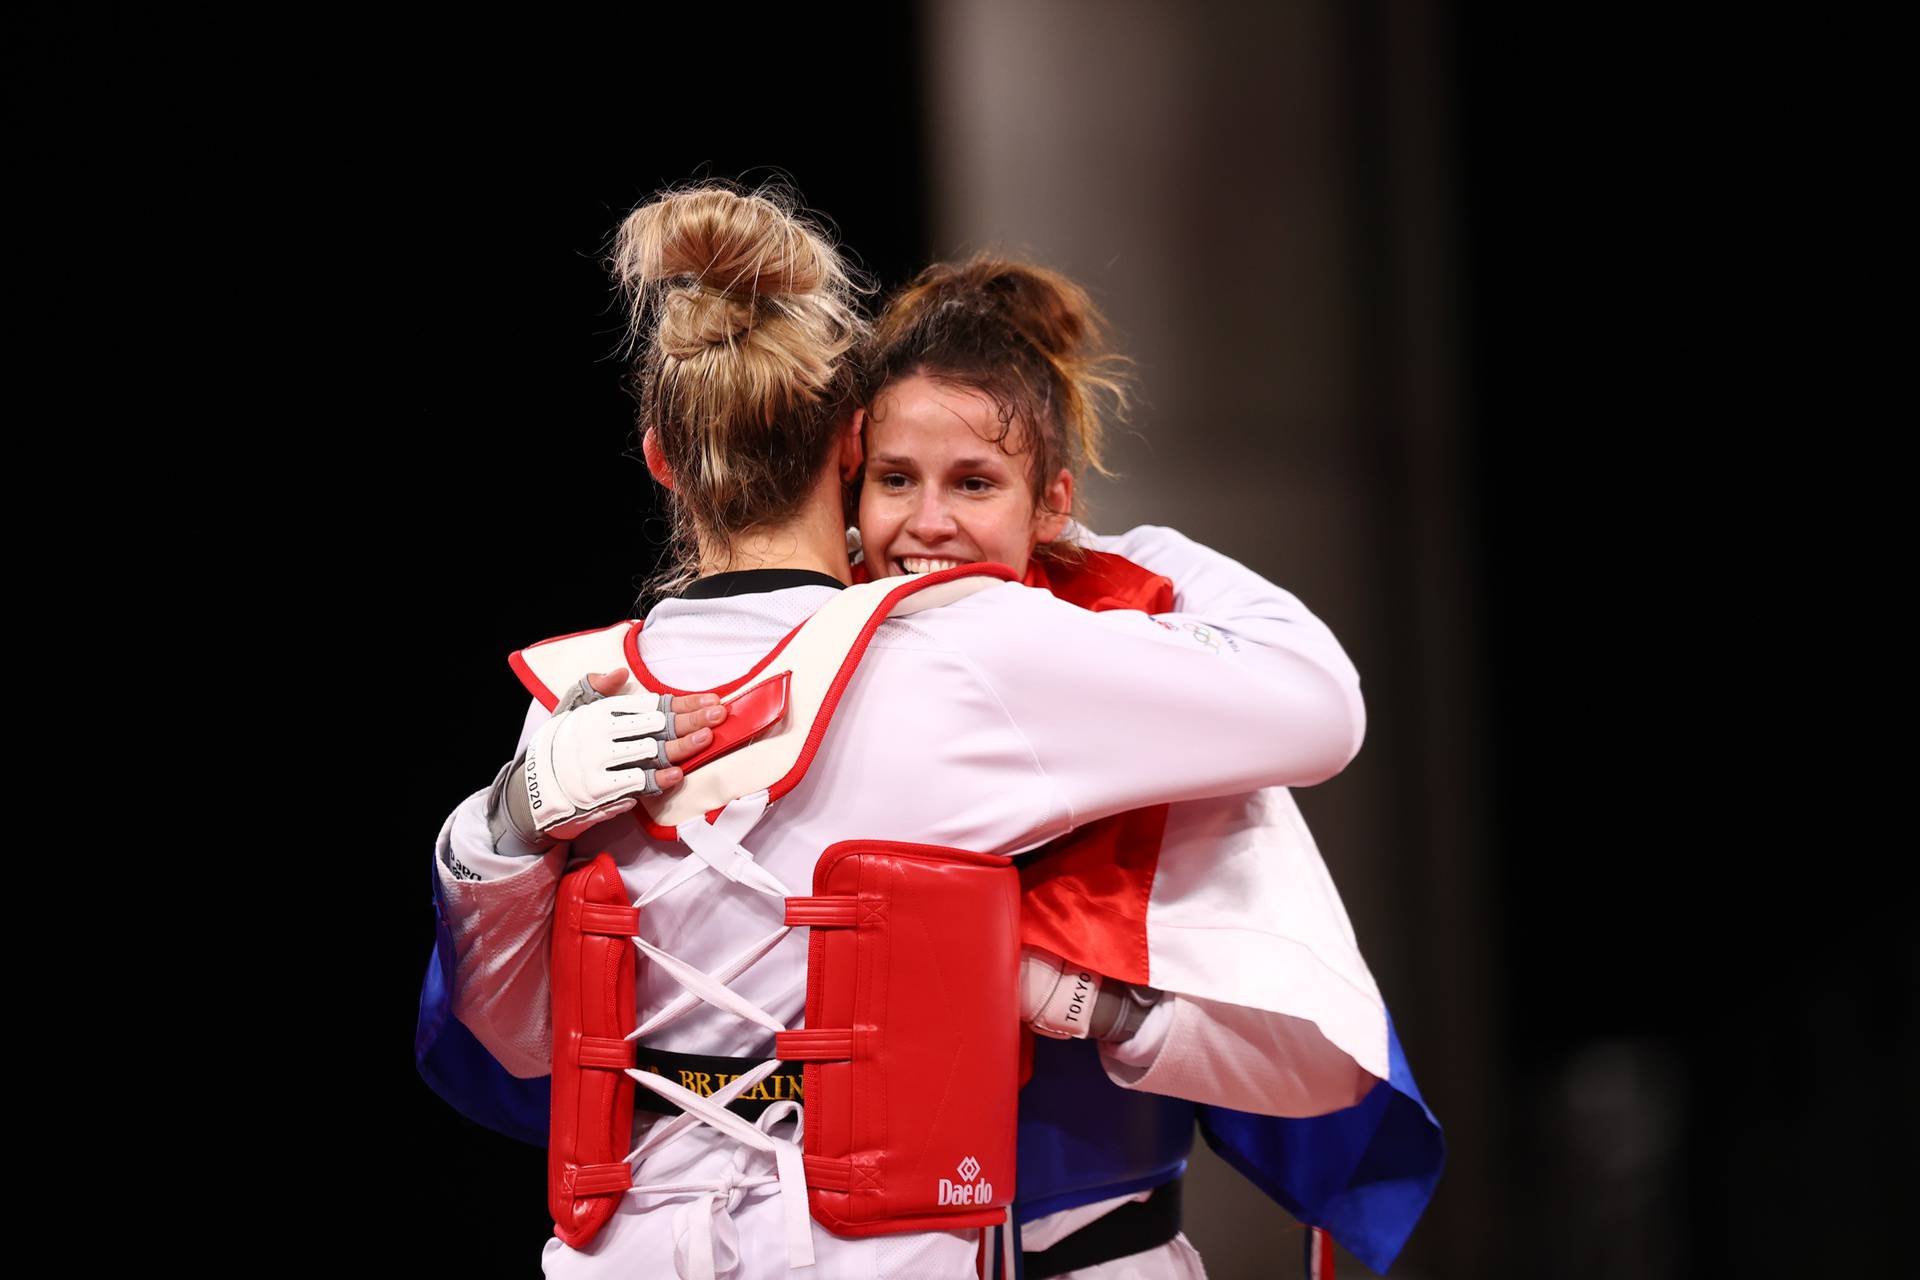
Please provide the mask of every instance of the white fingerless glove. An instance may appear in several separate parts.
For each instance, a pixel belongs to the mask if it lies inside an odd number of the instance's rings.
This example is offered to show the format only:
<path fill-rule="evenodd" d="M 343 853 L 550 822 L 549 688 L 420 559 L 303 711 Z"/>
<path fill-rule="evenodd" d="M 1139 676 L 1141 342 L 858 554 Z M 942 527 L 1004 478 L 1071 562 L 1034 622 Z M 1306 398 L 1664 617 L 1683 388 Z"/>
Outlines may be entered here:
<path fill-rule="evenodd" d="M 1106 979 L 1088 969 L 1071 965 L 1044 949 L 1024 947 L 1021 959 L 1021 1017 L 1036 1033 L 1055 1038 L 1091 1038 L 1112 1043 L 1125 1040 L 1137 1030 L 1161 995 L 1157 990 Z"/>
<path fill-rule="evenodd" d="M 671 695 L 601 695 L 583 677 L 539 728 L 524 754 L 497 777 L 486 809 L 496 849 L 538 851 L 573 838 L 594 825 L 632 810 L 641 796 L 661 794 L 653 773 L 668 764 L 665 753 L 674 725 Z"/>
<path fill-rule="evenodd" d="M 523 770 L 530 814 L 537 833 L 564 841 L 601 821 L 634 808 L 640 796 L 661 794 L 653 775 L 667 764 L 665 750 L 672 728 L 672 711 L 661 709 L 661 698 L 649 694 L 612 696 L 579 706 L 544 723 L 527 749 Z"/>

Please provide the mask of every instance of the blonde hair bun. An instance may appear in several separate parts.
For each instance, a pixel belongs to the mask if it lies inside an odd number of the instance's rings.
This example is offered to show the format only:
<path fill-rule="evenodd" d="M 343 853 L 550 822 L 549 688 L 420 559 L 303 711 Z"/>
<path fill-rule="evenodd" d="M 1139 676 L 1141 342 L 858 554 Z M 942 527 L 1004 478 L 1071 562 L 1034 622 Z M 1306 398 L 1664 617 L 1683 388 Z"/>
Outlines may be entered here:
<path fill-rule="evenodd" d="M 748 192 L 710 183 L 662 194 L 633 211 L 617 230 L 608 266 L 629 303 L 629 335 L 637 356 L 635 375 L 642 431 L 653 430 L 673 479 L 673 504 L 679 577 L 684 578 L 699 539 L 720 543 L 744 529 L 775 524 L 795 512 L 827 455 L 835 420 L 854 405 L 856 373 L 849 355 L 868 333 L 857 299 L 867 288 L 843 262 L 829 235 L 799 212 L 793 194 L 775 186 Z"/>
<path fill-rule="evenodd" d="M 633 301 L 634 334 L 637 339 L 656 307 L 654 339 L 662 355 L 675 360 L 696 359 L 711 348 L 731 346 L 750 338 L 772 356 L 796 357 L 799 347 L 833 348 L 837 334 L 853 328 L 848 302 L 852 283 L 825 237 L 793 211 L 791 199 L 774 188 L 746 195 L 718 185 L 666 194 L 635 211 L 619 230 L 613 255 L 612 272 Z M 827 372 L 819 358 L 799 358 L 801 381 L 818 389 Z"/>

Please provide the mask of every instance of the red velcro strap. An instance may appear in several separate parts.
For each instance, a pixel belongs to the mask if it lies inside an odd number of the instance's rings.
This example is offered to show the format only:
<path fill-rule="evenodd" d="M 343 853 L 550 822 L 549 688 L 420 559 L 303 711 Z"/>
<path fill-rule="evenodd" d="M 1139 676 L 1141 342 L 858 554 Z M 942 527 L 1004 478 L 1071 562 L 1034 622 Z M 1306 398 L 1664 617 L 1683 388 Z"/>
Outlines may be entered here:
<path fill-rule="evenodd" d="M 567 1181 L 573 1194 L 577 1196 L 587 1196 L 623 1192 L 632 1185 L 631 1167 L 625 1163 L 615 1163 L 584 1165 L 568 1172 Z"/>
<path fill-rule="evenodd" d="M 607 904 L 581 903 L 578 908 L 578 929 L 584 933 L 625 936 L 633 936 L 638 934 L 639 908 L 631 906 L 616 906 Z"/>
<path fill-rule="evenodd" d="M 806 1028 L 779 1032 L 775 1038 L 775 1056 L 784 1061 L 816 1062 L 848 1060 L 853 1054 L 853 1031 L 848 1028 Z"/>
<path fill-rule="evenodd" d="M 636 1042 L 620 1038 L 582 1036 L 579 1041 L 578 1064 L 583 1067 L 622 1069 L 634 1067 L 636 1059 Z"/>
<path fill-rule="evenodd" d="M 760 733 L 785 717 L 792 672 L 784 672 L 726 701 L 727 719 L 712 731 L 710 746 L 680 764 L 683 772 L 691 772 L 718 757 L 745 745 Z"/>
<path fill-rule="evenodd" d="M 830 896 L 792 897 L 786 898 L 785 923 L 790 926 L 835 927 L 851 927 L 855 925 L 858 899 L 850 895 Z"/>
<path fill-rule="evenodd" d="M 805 1178 L 809 1188 L 829 1191 L 846 1192 L 851 1190 L 852 1181 L 849 1161 L 843 1158 L 830 1158 L 808 1155 L 803 1157 Z"/>

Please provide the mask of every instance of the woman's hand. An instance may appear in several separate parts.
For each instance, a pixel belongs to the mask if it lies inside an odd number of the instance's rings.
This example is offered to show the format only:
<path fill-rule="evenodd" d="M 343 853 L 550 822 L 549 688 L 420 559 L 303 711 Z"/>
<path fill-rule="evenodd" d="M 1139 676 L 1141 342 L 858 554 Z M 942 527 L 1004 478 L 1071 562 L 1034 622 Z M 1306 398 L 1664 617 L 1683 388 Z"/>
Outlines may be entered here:
<path fill-rule="evenodd" d="M 713 693 L 676 696 L 617 693 L 630 679 L 625 671 L 588 674 L 559 701 L 520 759 L 502 776 L 489 809 L 489 819 L 509 829 L 524 844 L 540 848 L 574 838 L 591 827 L 632 810 L 642 796 L 660 794 L 680 784 L 685 775 L 677 765 L 711 745 L 713 728 L 724 722 L 728 708 Z"/>
<path fill-rule="evenodd" d="M 712 742 L 712 730 L 724 721 L 727 709 L 713 693 L 676 696 L 670 704 L 675 717 L 672 737 L 668 740 L 665 753 L 669 766 L 654 771 L 653 781 L 661 791 L 671 790 L 683 780 L 683 771 L 673 766 L 705 749 Z M 609 673 L 591 673 L 585 679 L 592 690 L 603 698 L 613 696 L 626 682 L 629 676 L 623 670 Z"/>
<path fill-rule="evenodd" d="M 1108 979 L 1082 966 L 1073 965 L 1041 947 L 1022 947 L 1020 978 L 1022 1019 L 1035 1033 L 1055 1038 L 1091 1038 L 1112 1043 L 1125 1040 L 1135 1032 L 1160 996 L 1160 991 Z"/>

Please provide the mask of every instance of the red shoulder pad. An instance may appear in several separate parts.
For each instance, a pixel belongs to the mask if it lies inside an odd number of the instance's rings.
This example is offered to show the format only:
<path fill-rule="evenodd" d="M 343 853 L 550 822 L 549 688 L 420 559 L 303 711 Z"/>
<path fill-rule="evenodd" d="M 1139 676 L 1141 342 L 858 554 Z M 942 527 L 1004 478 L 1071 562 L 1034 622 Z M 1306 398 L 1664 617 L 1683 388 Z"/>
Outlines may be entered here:
<path fill-rule="evenodd" d="M 550 711 L 557 704 L 562 692 L 587 673 L 629 669 L 625 659 L 627 636 L 638 629 L 639 622 L 629 619 L 606 627 L 571 633 L 537 642 L 509 655 L 508 664 L 529 693 Z"/>

